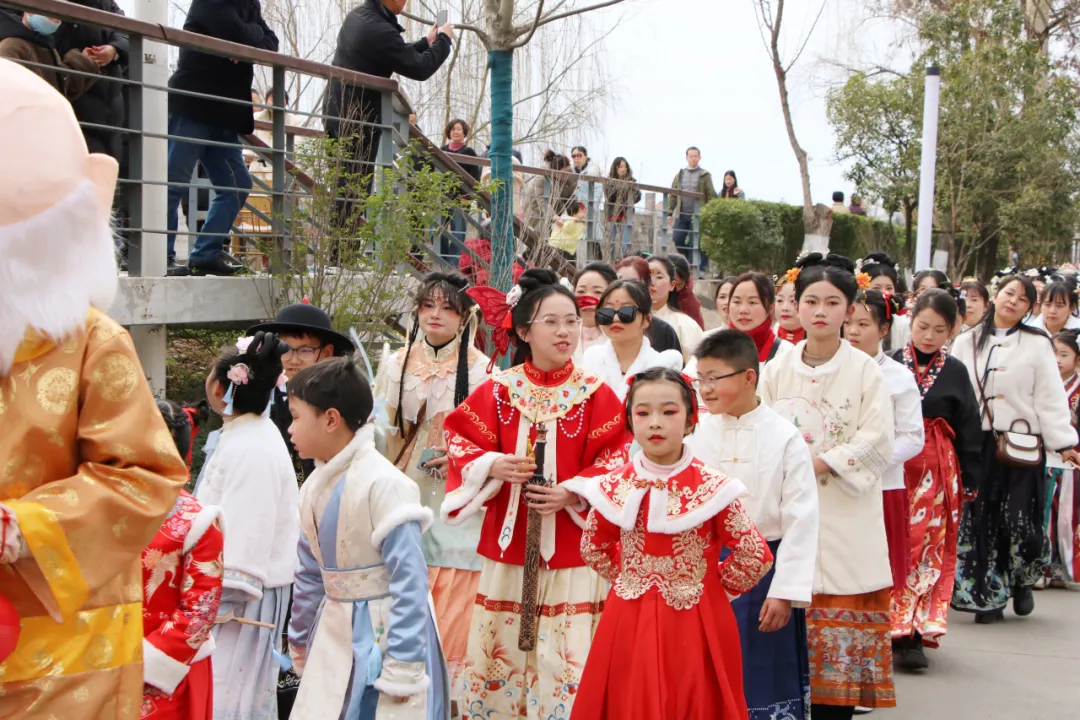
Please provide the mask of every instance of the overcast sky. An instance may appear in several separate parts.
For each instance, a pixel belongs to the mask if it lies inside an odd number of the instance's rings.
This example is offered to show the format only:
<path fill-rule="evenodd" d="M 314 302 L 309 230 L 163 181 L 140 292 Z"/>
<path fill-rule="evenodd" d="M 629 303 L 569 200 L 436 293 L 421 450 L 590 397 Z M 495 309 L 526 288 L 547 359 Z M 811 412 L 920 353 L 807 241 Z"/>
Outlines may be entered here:
<path fill-rule="evenodd" d="M 725 170 L 735 170 L 741 187 L 753 198 L 801 204 L 802 192 L 797 162 L 787 137 L 772 64 L 758 33 L 753 0 L 631 0 L 624 11 L 606 10 L 601 22 L 610 25 L 622 21 L 608 39 L 609 70 L 620 88 L 601 129 L 590 138 L 590 156 L 609 161 L 620 154 L 626 156 L 640 182 L 666 185 L 683 165 L 686 146 L 695 144 L 702 150 L 702 165 L 712 173 L 717 187 Z M 805 52 L 788 81 L 796 133 L 810 160 L 811 189 L 815 202 L 830 203 L 832 190 L 851 192 L 840 165 L 835 162 L 833 135 L 826 118 L 824 96 L 828 84 L 844 74 L 830 69 L 829 59 L 851 61 L 857 52 L 868 52 L 852 43 L 851 15 L 843 10 L 846 0 L 830 0 Z M 821 0 L 788 0 L 784 23 L 791 31 L 783 46 L 793 55 L 796 45 L 795 34 L 807 31 Z M 859 27 L 860 41 L 875 35 L 887 43 L 884 27 Z"/>

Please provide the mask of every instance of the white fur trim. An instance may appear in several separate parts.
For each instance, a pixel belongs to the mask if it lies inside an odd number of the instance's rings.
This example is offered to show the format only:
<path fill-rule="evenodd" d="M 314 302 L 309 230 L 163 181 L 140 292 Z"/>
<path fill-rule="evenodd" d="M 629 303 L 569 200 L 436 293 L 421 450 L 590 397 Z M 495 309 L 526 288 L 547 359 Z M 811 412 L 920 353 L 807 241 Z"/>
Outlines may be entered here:
<path fill-rule="evenodd" d="M 491 469 L 495 461 L 505 453 L 487 452 L 466 465 L 462 472 L 463 486 L 446 495 L 440 509 L 440 515 L 444 523 L 450 525 L 459 525 L 482 509 L 484 504 L 498 493 L 504 481 L 490 479 Z M 458 513 L 452 517 L 450 513 Z"/>
<path fill-rule="evenodd" d="M 397 508 L 377 524 L 372 533 L 371 543 L 377 550 L 381 550 L 381 545 L 392 531 L 397 527 L 405 523 L 415 521 L 420 523 L 421 533 L 425 532 L 431 527 L 433 520 L 433 512 L 428 508 L 418 505 L 404 505 Z"/>
<path fill-rule="evenodd" d="M 425 673 L 426 667 L 425 662 L 406 662 L 398 660 L 387 654 L 384 658 L 381 674 L 372 685 L 381 693 L 396 697 L 409 697 L 426 692 L 430 684 L 430 677 Z"/>
<path fill-rule="evenodd" d="M 617 510 L 608 497 L 602 493 L 597 485 L 593 484 L 587 487 L 584 496 L 591 503 L 592 507 L 610 522 L 623 530 L 630 530 L 634 527 L 641 503 L 647 491 L 646 489 L 633 489 L 627 494 L 621 513 Z M 661 507 L 666 507 L 666 503 Z"/>
<path fill-rule="evenodd" d="M 700 506 L 689 512 L 672 519 L 664 518 L 661 522 L 654 524 L 654 519 L 650 513 L 648 531 L 666 534 L 677 534 L 699 526 L 717 515 L 740 496 L 746 492 L 746 488 L 741 481 L 729 477 L 728 480 L 713 497 Z M 655 502 L 650 502 L 651 507 L 663 502 L 662 507 L 666 507 L 667 492 L 653 490 L 654 493 L 661 492 L 663 496 Z"/>
<path fill-rule="evenodd" d="M 85 180 L 55 206 L 27 220 L 0 228 L 0 329 L 0 376 L 4 376 L 10 369 L 26 329 L 31 327 L 58 342 L 82 329 L 91 306 L 107 313 L 117 291 L 117 272 L 113 236 L 107 220 L 99 208 L 95 184 Z"/>
<path fill-rule="evenodd" d="M 190 666 L 171 657 L 144 638 L 143 647 L 144 682 L 162 691 L 169 695 L 173 694 L 178 686 L 188 674 Z"/>
<path fill-rule="evenodd" d="M 212 634 L 208 636 L 206 641 L 202 644 L 191 662 L 191 665 L 206 659 L 210 657 L 216 648 L 216 642 Z"/>
<path fill-rule="evenodd" d="M 198 513 L 193 521 L 184 541 L 183 552 L 185 555 L 191 552 L 195 546 L 209 528 L 217 522 L 224 532 L 223 526 L 224 520 L 223 515 L 219 507 L 215 506 L 204 506 Z"/>

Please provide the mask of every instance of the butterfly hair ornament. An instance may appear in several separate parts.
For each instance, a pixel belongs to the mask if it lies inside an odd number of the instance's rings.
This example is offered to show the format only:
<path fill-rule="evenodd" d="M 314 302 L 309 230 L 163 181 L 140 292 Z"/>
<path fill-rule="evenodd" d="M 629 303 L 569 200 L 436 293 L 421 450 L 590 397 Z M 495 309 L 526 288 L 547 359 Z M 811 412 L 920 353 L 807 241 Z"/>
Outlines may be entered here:
<path fill-rule="evenodd" d="M 487 369 L 490 374 L 498 357 L 508 352 L 511 340 L 510 333 L 513 327 L 512 320 L 512 312 L 524 294 L 521 285 L 515 284 L 511 290 L 505 294 L 497 289 L 489 286 L 473 286 L 465 291 L 479 306 L 485 322 L 492 327 L 492 342 L 495 348 Z"/>

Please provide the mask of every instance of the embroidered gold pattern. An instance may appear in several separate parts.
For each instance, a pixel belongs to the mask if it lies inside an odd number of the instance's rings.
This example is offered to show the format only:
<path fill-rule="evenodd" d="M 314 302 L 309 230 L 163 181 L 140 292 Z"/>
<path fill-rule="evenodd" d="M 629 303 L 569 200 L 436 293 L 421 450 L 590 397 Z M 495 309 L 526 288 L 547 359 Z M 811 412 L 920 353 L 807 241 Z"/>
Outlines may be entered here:
<path fill-rule="evenodd" d="M 583 561 L 610 583 L 615 583 L 617 579 L 617 570 L 611 559 L 610 554 L 613 543 L 607 542 L 596 544 L 595 539 L 599 521 L 597 511 L 590 511 L 582 537 L 580 549 Z"/>
<path fill-rule="evenodd" d="M 613 427 L 621 425 L 625 422 L 621 411 L 615 418 L 609 421 L 589 432 L 588 437 L 590 439 L 598 439 L 609 431 Z"/>
<path fill-rule="evenodd" d="M 644 552 L 645 532 L 639 519 L 632 530 L 622 532 L 622 569 L 614 585 L 614 591 L 620 597 L 626 599 L 636 599 L 655 587 L 670 607 L 680 610 L 692 608 L 699 602 L 704 588 L 703 581 L 708 568 L 704 555 L 709 543 L 697 527 L 672 537 L 672 553 L 668 555 L 652 556 Z"/>
<path fill-rule="evenodd" d="M 752 589 L 769 570 L 773 563 L 765 560 L 767 547 L 756 533 L 752 521 L 739 502 L 735 501 L 729 506 L 725 521 L 725 528 L 735 542 L 735 547 L 731 555 L 722 563 L 720 575 L 722 585 L 730 592 L 741 595 Z"/>
<path fill-rule="evenodd" d="M 467 403 L 462 403 L 457 409 L 468 417 L 476 426 L 483 436 L 492 443 L 497 443 L 499 438 L 492 432 L 474 411 L 469 407 Z"/>

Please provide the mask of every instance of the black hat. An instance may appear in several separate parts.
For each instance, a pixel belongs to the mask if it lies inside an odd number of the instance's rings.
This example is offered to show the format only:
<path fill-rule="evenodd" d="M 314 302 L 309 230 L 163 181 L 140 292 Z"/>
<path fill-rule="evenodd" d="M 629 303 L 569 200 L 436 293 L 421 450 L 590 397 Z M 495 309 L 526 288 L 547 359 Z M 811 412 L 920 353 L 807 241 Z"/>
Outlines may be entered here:
<path fill-rule="evenodd" d="M 333 330 L 330 319 L 326 312 L 308 303 L 295 303 L 282 308 L 271 322 L 257 324 L 246 330 L 249 336 L 259 331 L 270 332 L 278 334 L 309 334 L 318 338 L 325 343 L 333 346 L 335 356 L 348 355 L 356 349 L 350 338 Z"/>

